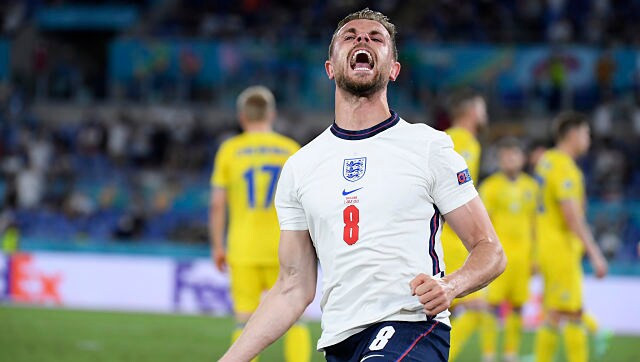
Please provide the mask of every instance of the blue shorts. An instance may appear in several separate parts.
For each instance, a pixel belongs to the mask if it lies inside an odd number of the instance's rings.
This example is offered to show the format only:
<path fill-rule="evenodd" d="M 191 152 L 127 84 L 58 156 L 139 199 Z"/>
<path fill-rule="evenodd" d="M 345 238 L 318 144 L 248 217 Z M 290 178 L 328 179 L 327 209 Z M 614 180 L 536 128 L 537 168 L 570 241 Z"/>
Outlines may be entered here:
<path fill-rule="evenodd" d="M 404 322 L 391 321 L 377 323 L 339 343 L 325 348 L 325 357 L 328 362 L 357 362 L 366 361 L 371 362 L 394 361 L 444 362 L 448 361 L 450 342 L 450 327 L 437 321 L 411 322 Z"/>

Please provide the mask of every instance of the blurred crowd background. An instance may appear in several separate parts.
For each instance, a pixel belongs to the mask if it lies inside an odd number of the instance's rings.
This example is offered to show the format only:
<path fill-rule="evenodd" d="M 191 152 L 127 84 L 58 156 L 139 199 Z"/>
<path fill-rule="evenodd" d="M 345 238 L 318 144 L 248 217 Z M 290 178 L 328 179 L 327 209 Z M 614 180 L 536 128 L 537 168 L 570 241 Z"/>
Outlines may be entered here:
<path fill-rule="evenodd" d="M 482 91 L 488 101 L 491 126 L 483 136 L 482 178 L 496 169 L 494 141 L 505 134 L 519 136 L 531 149 L 550 143 L 547 130 L 551 118 L 561 109 L 576 109 L 592 115 L 593 149 L 581 162 L 588 182 L 589 220 L 607 257 L 624 264 L 638 261 L 637 245 L 640 240 L 640 47 L 640 0 L 501 0 L 489 1 L 417 0 L 343 1 L 205 0 L 87 1 L 5 0 L 0 3 L 0 227 L 5 246 L 18 239 L 22 247 L 87 245 L 181 243 L 206 247 L 210 172 L 215 152 L 221 141 L 238 131 L 233 106 L 238 93 L 249 85 L 263 84 L 274 90 L 279 108 L 277 130 L 305 144 L 333 121 L 333 84 L 323 74 L 328 45 L 337 21 L 352 10 L 367 6 L 386 13 L 398 27 L 401 75 L 389 92 L 391 106 L 408 121 L 426 123 L 443 130 L 449 123 L 442 101 L 451 89 L 467 85 Z"/>

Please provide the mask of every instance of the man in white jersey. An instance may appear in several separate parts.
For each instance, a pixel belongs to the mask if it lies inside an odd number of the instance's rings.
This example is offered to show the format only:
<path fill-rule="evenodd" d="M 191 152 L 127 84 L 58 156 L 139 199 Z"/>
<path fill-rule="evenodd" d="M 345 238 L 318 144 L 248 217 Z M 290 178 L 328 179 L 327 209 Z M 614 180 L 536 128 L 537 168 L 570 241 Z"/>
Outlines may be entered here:
<path fill-rule="evenodd" d="M 466 295 L 485 286 L 504 270 L 506 259 L 482 202 L 478 197 L 464 160 L 455 152 L 449 136 L 424 125 L 410 125 L 389 109 L 386 92 L 388 81 L 396 79 L 400 70 L 395 43 L 395 27 L 383 14 L 365 9 L 349 15 L 339 23 L 333 36 L 325 66 L 329 78 L 335 80 L 335 123 L 287 161 L 280 176 L 275 201 L 281 229 L 279 252 L 280 272 L 278 280 L 247 324 L 243 334 L 223 357 L 222 361 L 248 361 L 283 334 L 299 317 L 314 297 L 318 260 L 323 271 L 322 334 L 317 347 L 325 352 L 326 361 L 447 361 L 449 345 L 449 306 L 454 298 Z M 446 276 L 439 236 L 445 219 L 469 250 L 468 261 L 458 270 Z"/>

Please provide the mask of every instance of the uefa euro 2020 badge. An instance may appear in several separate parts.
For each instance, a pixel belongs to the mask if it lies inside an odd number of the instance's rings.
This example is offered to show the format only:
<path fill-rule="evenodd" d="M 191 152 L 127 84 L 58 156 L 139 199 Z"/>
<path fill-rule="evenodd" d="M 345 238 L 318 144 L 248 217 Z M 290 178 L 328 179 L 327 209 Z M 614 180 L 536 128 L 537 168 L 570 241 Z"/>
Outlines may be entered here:
<path fill-rule="evenodd" d="M 354 182 L 360 180 L 364 175 L 366 171 L 366 157 L 359 158 L 345 159 L 343 165 L 343 176 L 347 181 Z"/>

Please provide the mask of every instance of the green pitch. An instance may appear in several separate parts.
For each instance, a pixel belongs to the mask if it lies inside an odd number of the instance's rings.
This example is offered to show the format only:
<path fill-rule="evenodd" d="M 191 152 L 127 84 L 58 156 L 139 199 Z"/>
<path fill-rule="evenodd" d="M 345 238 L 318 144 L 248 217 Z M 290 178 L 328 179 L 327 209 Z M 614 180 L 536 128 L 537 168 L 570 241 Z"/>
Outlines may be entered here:
<path fill-rule="evenodd" d="M 34 361 L 77 362 L 128 361 L 137 362 L 216 361 L 228 346 L 229 334 L 234 324 L 232 319 L 197 316 L 185 316 L 127 313 L 115 313 L 0 306 L 0 362 L 30 362 Z M 603 361 L 627 362 L 640 361 L 640 337 L 615 336 Z M 283 362 L 280 340 L 262 355 L 261 362 Z M 479 361 L 478 342 L 475 338 L 464 352 L 461 361 Z M 320 333 L 319 323 L 311 323 L 314 345 Z M 526 334 L 524 352 L 531 352 L 532 334 Z M 315 352 L 313 361 L 323 361 L 322 354 Z"/>

